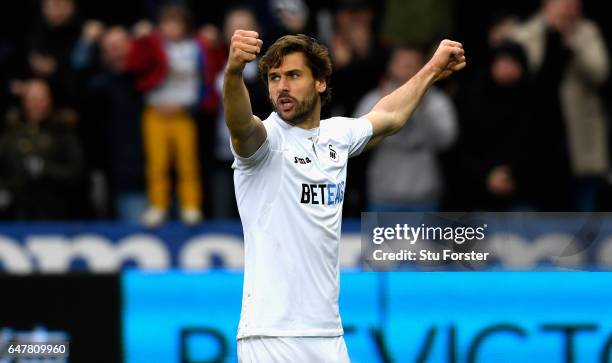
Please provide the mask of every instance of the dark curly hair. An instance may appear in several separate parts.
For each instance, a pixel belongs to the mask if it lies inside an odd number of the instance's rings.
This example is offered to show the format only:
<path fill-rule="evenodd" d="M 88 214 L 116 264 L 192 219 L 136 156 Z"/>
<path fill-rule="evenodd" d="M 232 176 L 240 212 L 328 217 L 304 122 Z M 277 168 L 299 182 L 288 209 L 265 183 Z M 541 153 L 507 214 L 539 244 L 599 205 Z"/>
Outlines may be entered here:
<path fill-rule="evenodd" d="M 279 67 L 284 56 L 297 52 L 303 53 L 307 60 L 308 65 L 315 79 L 320 80 L 325 80 L 327 86 L 325 91 L 320 93 L 321 105 L 324 105 L 331 100 L 331 90 L 330 83 L 332 71 L 332 64 L 328 49 L 313 38 L 303 34 L 296 35 L 287 35 L 280 38 L 270 46 L 259 63 L 259 70 L 261 78 L 267 85 L 268 81 L 268 73 L 270 69 Z"/>

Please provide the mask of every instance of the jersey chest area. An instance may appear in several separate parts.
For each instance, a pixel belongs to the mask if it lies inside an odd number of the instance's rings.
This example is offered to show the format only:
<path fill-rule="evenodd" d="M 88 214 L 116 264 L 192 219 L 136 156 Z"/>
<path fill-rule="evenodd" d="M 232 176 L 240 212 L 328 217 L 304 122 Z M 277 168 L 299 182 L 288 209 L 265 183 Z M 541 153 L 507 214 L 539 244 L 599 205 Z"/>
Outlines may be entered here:
<path fill-rule="evenodd" d="M 323 205 L 333 206 L 342 204 L 344 195 L 348 155 L 348 149 L 338 142 L 328 138 L 317 137 L 309 138 L 286 138 L 282 151 L 282 160 L 284 172 L 287 181 L 291 181 L 293 189 L 299 193 L 300 204 Z"/>

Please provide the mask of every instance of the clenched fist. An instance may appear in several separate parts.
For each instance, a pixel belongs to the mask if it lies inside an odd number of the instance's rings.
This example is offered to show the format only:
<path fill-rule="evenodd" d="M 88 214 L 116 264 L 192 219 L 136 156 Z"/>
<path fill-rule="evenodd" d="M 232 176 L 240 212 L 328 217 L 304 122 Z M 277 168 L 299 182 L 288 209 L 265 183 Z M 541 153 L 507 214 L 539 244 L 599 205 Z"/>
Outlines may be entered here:
<path fill-rule="evenodd" d="M 253 61 L 260 52 L 263 43 L 257 32 L 245 30 L 236 30 L 232 36 L 227 65 L 227 72 L 232 73 L 241 73 L 247 63 Z"/>
<path fill-rule="evenodd" d="M 462 69 L 466 66 L 466 59 L 462 43 L 449 40 L 443 40 L 430 60 L 427 65 L 435 74 L 435 80 L 440 80 L 449 76 L 453 73 Z"/>

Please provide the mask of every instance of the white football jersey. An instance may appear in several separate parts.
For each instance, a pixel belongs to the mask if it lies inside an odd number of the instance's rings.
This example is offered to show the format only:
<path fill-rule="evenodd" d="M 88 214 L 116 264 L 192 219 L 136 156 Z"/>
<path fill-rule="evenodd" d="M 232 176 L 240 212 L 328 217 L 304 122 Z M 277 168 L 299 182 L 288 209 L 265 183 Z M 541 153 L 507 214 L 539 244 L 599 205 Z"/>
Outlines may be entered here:
<path fill-rule="evenodd" d="M 339 336 L 343 334 L 338 306 L 339 284 L 339 248 L 342 210 L 346 180 L 348 158 L 361 153 L 372 134 L 372 125 L 366 117 L 357 119 L 338 117 L 322 120 L 319 128 L 305 130 L 287 123 L 274 112 L 264 122 L 268 138 L 250 158 L 239 157 L 233 149 L 235 160 L 233 165 L 236 197 L 244 232 L 245 266 L 241 317 L 237 335 L 238 339 L 251 336 Z"/>

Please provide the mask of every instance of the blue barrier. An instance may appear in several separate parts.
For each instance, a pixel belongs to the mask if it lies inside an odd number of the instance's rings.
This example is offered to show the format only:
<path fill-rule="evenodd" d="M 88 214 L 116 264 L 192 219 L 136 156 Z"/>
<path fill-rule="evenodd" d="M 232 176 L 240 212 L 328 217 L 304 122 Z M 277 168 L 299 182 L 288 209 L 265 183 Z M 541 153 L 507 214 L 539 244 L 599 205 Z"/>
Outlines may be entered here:
<path fill-rule="evenodd" d="M 611 357 L 612 335 L 612 273 L 382 273 L 344 272 L 341 277 L 340 307 L 345 329 L 345 337 L 352 362 L 419 362 L 442 363 L 503 362 L 608 362 Z M 236 361 L 235 336 L 240 310 L 242 274 L 215 272 L 196 274 L 173 272 L 157 274 L 131 271 L 123 275 L 124 308 L 123 313 L 123 332 L 126 363 L 161 361 L 169 363 L 176 362 Z"/>
<path fill-rule="evenodd" d="M 160 270 L 177 269 L 196 270 L 220 268 L 241 270 L 243 266 L 243 250 L 242 227 L 239 221 L 206 222 L 195 228 L 189 228 L 177 223 L 169 223 L 151 231 L 135 225 L 109 222 L 63 223 L 0 223 L 0 272 L 17 273 L 61 273 L 87 271 L 97 273 L 118 272 L 125 268 L 136 267 L 146 270 Z M 343 265 L 354 267 L 359 263 L 359 221 L 347 221 L 343 226 L 343 236 L 353 237 L 352 259 Z"/>
<path fill-rule="evenodd" d="M 242 231 L 239 221 L 207 222 L 195 228 L 188 228 L 176 223 L 169 223 L 155 230 L 147 230 L 135 225 L 109 222 L 65 223 L 0 223 L 0 272 L 27 274 L 34 273 L 65 273 L 75 271 L 102 273 L 118 272 L 126 268 L 135 267 L 145 270 L 160 271 L 172 269 L 190 270 L 227 269 L 241 271 L 244 265 Z M 573 216 L 521 215 L 513 219 L 504 219 L 499 223 L 491 223 L 487 229 L 485 242 L 498 246 L 497 261 L 493 261 L 492 268 L 498 262 L 503 267 L 517 266 L 524 270 L 535 270 L 544 267 L 554 259 L 555 265 L 572 270 L 612 270 L 612 217 L 604 214 L 578 214 Z M 360 257 L 361 248 L 359 220 L 348 220 L 343 223 L 340 263 L 342 268 L 361 268 L 363 261 Z"/>

